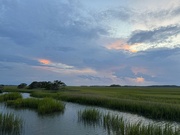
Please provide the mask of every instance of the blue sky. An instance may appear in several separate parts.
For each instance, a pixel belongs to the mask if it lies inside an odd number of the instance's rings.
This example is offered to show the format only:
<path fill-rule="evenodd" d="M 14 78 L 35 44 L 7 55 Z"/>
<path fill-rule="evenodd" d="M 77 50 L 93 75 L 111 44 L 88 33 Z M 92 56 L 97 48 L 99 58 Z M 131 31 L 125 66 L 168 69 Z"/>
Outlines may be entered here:
<path fill-rule="evenodd" d="M 180 0 L 174 0 L 173 1 L 165 0 L 157 1 L 153 0 L 149 1 L 145 0 L 90 0 L 8 0 L 0 0 L 0 84 L 19 84 L 23 82 L 28 84 L 34 81 L 46 81 L 61 80 L 68 85 L 108 85 L 112 84 L 129 85 L 162 85 L 167 84 L 180 85 L 180 19 Z"/>

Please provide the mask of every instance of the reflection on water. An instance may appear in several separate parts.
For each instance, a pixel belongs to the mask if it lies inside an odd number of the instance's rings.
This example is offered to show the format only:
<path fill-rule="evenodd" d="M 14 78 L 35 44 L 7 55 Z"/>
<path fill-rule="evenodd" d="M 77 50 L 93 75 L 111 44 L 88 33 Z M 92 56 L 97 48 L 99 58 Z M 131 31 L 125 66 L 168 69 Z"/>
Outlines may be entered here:
<path fill-rule="evenodd" d="M 66 104 L 64 114 L 53 115 L 45 116 L 43 117 L 38 115 L 35 111 L 26 109 L 22 110 L 17 110 L 10 108 L 5 107 L 4 104 L 0 104 L 0 112 L 7 113 L 5 112 L 10 112 L 22 118 L 24 122 L 23 132 L 22 135 L 108 135 L 108 134 L 103 127 L 99 126 L 84 125 L 82 122 L 78 122 L 78 111 L 90 108 L 93 108 L 91 107 L 77 104 L 64 102 Z M 142 124 L 147 124 L 151 123 L 159 125 L 165 124 L 168 122 L 162 121 L 160 122 L 151 120 L 140 116 L 128 113 L 118 112 L 120 111 L 114 111 L 107 109 L 105 109 L 100 107 L 92 107 L 95 108 L 99 110 L 99 111 L 105 114 L 109 113 L 123 117 L 123 119 L 128 121 L 132 123 L 140 122 L 141 120 Z M 179 123 L 172 122 L 168 124 L 170 124 L 175 127 L 180 125 Z M 22 94 L 24 98 L 28 98 L 30 94 L 26 93 L 22 93 Z"/>

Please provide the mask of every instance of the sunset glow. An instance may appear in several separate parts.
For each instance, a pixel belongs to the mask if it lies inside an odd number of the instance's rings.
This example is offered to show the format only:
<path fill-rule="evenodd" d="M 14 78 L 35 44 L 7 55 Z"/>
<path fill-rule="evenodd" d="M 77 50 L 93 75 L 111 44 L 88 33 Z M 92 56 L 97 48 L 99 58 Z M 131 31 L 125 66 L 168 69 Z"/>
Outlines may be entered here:
<path fill-rule="evenodd" d="M 146 80 L 142 77 L 137 77 L 136 80 L 137 83 L 142 83 Z"/>
<path fill-rule="evenodd" d="M 128 51 L 134 53 L 138 52 L 137 51 L 134 47 L 136 45 L 132 45 L 132 46 L 123 41 L 119 40 L 120 41 L 117 41 L 105 47 L 108 49 L 113 50 L 121 50 Z"/>
<path fill-rule="evenodd" d="M 47 65 L 51 63 L 51 61 L 46 59 L 39 59 L 38 61 L 42 64 Z"/>

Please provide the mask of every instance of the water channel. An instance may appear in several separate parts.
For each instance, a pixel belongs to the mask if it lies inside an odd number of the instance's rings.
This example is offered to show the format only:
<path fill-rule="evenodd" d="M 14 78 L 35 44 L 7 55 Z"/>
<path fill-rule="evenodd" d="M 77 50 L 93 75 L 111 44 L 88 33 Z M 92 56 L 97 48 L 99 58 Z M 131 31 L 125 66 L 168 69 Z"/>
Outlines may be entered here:
<path fill-rule="evenodd" d="M 18 109 L 18 110 L 7 107 L 3 104 L 0 104 L 0 112 L 3 113 L 13 113 L 23 119 L 23 123 L 24 121 L 22 135 L 108 135 L 108 133 L 103 127 L 97 126 L 85 125 L 81 122 L 78 121 L 78 111 L 83 110 L 89 108 L 95 108 L 106 114 L 109 113 L 116 115 L 122 116 L 124 119 L 132 123 L 135 123 L 140 121 L 144 124 L 148 124 L 151 123 L 159 125 L 163 125 L 168 123 L 174 127 L 180 126 L 180 123 L 173 122 L 159 121 L 155 121 L 136 115 L 128 113 L 118 112 L 120 111 L 115 111 L 99 107 L 96 107 L 81 105 L 73 103 L 64 102 L 65 106 L 65 110 L 63 114 L 57 114 L 53 115 L 43 116 L 38 115 L 38 113 L 32 110 L 26 109 Z M 24 98 L 28 98 L 30 94 L 26 93 L 22 93 L 22 94 Z"/>

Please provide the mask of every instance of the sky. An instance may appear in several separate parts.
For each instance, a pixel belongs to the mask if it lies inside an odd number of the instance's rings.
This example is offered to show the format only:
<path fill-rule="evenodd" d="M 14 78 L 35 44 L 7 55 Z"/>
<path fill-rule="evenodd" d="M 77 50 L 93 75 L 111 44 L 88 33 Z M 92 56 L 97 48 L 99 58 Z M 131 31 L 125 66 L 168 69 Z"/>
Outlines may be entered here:
<path fill-rule="evenodd" d="M 180 1 L 178 0 L 125 0 L 35 0 L 0 0 L 0 84 L 16 84 L 25 83 L 29 84 L 33 81 L 47 81 L 60 80 L 71 86 L 92 85 L 111 85 L 111 84 L 144 86 L 151 85 L 180 85 Z"/>

